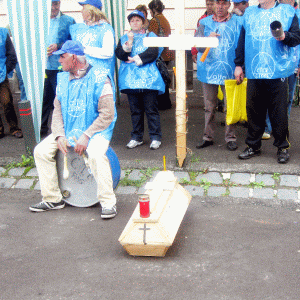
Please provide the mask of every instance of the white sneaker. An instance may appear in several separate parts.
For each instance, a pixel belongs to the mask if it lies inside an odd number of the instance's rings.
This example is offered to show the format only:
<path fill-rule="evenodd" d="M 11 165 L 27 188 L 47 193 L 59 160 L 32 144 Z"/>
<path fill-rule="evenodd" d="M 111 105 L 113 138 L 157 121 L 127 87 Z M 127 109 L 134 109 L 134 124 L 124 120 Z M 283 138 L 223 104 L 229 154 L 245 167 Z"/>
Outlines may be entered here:
<path fill-rule="evenodd" d="M 130 142 L 125 146 L 130 149 L 134 148 L 143 144 L 143 141 L 139 142 L 135 140 L 130 140 Z"/>
<path fill-rule="evenodd" d="M 271 138 L 271 135 L 269 133 L 265 132 L 264 133 L 262 137 L 263 140 L 266 140 Z"/>
<path fill-rule="evenodd" d="M 113 218 L 115 217 L 117 213 L 116 206 L 111 207 L 113 208 L 102 208 L 101 217 L 101 218 L 106 219 Z"/>
<path fill-rule="evenodd" d="M 161 142 L 156 140 L 154 140 L 151 142 L 150 149 L 155 150 L 159 148 L 161 144 Z"/>

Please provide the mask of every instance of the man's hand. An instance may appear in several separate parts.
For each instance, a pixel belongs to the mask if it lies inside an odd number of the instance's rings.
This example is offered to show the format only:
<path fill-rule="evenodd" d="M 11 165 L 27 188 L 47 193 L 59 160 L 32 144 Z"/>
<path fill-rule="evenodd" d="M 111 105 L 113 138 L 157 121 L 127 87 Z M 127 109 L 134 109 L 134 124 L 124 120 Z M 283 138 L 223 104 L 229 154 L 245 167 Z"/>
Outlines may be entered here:
<path fill-rule="evenodd" d="M 221 35 L 215 32 L 211 32 L 209 36 L 207 37 L 218 37 Z"/>
<path fill-rule="evenodd" d="M 134 63 L 135 61 L 132 57 L 128 57 L 128 61 L 125 62 L 127 63 Z"/>
<path fill-rule="evenodd" d="M 58 48 L 57 44 L 51 44 L 47 49 L 47 56 L 51 56 L 53 52 L 57 51 L 58 49 Z"/>
<path fill-rule="evenodd" d="M 234 75 L 238 85 L 242 83 L 244 78 L 244 73 L 242 67 L 238 66 L 235 68 Z"/>
<path fill-rule="evenodd" d="M 277 41 L 281 41 L 285 39 L 285 32 L 283 32 L 283 35 L 281 37 L 275 38 Z"/>
<path fill-rule="evenodd" d="M 70 144 L 69 144 L 67 139 L 65 137 L 59 136 L 61 137 L 58 137 L 57 141 L 57 145 L 60 151 L 65 155 L 66 155 L 68 151 L 67 147 L 70 147 Z"/>
<path fill-rule="evenodd" d="M 76 143 L 74 150 L 74 151 L 80 155 L 82 155 L 87 148 L 89 141 L 90 138 L 85 134 L 82 134 Z"/>

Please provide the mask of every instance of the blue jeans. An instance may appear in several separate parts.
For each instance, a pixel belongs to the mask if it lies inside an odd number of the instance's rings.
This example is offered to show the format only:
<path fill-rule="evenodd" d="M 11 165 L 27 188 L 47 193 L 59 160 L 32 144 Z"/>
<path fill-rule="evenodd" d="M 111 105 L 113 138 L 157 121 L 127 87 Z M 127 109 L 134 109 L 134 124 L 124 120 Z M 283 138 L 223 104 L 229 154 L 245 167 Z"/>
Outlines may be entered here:
<path fill-rule="evenodd" d="M 21 93 L 20 97 L 20 101 L 24 101 L 28 99 L 27 98 L 24 84 L 22 76 L 20 69 L 19 63 L 18 62 L 15 68 L 17 76 L 19 82 L 19 86 Z"/>
<path fill-rule="evenodd" d="M 21 92 L 20 99 L 20 101 L 24 101 L 28 99 L 27 98 L 26 93 L 22 76 L 20 69 L 19 63 L 17 63 L 15 68 L 17 77 L 18 79 L 19 84 L 19 88 Z M 7 76 L 8 78 L 12 78 L 13 76 L 13 71 L 11 71 Z"/>
<path fill-rule="evenodd" d="M 143 141 L 144 129 L 144 113 L 146 113 L 148 124 L 149 134 L 151 141 L 156 140 L 160 141 L 162 136 L 161 129 L 160 121 L 160 117 L 158 109 L 158 102 L 157 98 L 158 94 L 158 91 L 152 90 L 127 90 L 127 94 L 131 112 L 131 116 L 132 124 L 133 129 L 131 133 L 131 138 L 137 141 Z"/>

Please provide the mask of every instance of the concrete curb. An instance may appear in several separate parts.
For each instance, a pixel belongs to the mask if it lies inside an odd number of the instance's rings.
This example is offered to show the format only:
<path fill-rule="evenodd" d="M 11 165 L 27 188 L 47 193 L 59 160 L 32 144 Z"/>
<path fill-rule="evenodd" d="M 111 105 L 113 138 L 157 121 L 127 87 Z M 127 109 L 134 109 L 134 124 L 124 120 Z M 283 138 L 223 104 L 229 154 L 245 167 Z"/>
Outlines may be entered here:
<path fill-rule="evenodd" d="M 182 185 L 190 192 L 192 196 L 209 197 L 226 197 L 254 199 L 270 203 L 285 202 L 300 203 L 300 176 L 291 174 L 281 174 L 278 172 L 271 174 L 240 172 L 223 172 L 215 171 L 175 171 L 174 173 Z M 40 190 L 39 181 L 35 167 L 27 173 L 25 168 L 13 168 L 8 171 L 4 168 L 0 167 L 0 188 L 15 189 Z M 128 194 L 138 194 L 144 191 L 145 183 L 152 180 L 151 177 L 157 174 L 158 170 L 148 168 L 148 174 L 145 180 L 145 169 L 130 169 L 122 170 L 121 179 L 119 184 L 115 191 L 117 195 Z"/>

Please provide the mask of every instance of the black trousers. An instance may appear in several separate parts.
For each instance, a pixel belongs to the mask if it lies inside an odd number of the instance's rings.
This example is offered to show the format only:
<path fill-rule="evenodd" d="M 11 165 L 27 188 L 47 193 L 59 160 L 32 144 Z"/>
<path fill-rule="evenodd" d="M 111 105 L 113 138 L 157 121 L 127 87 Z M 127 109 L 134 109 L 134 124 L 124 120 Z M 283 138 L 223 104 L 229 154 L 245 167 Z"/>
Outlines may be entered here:
<path fill-rule="evenodd" d="M 46 76 L 44 84 L 43 103 L 42 111 L 41 130 L 41 134 L 42 136 L 47 135 L 48 129 L 48 123 L 49 117 L 54 107 L 54 105 L 53 105 L 56 93 L 57 79 L 58 70 L 46 70 Z"/>
<path fill-rule="evenodd" d="M 149 134 L 151 141 L 156 140 L 161 141 L 162 134 L 161 132 L 160 117 L 158 109 L 157 99 L 158 91 L 154 90 L 134 90 L 127 92 L 127 94 L 131 112 L 131 117 L 133 129 L 131 133 L 131 138 L 137 141 L 143 141 L 144 129 L 144 112 L 147 117 Z"/>
<path fill-rule="evenodd" d="M 288 115 L 287 111 L 288 101 L 288 81 L 286 77 L 281 79 L 248 79 L 247 88 L 247 105 L 246 105 L 248 121 L 248 130 L 246 140 L 246 144 L 254 149 L 259 149 L 261 146 L 261 140 L 265 127 L 266 114 L 268 109 L 274 139 L 274 143 L 272 144 L 280 149 L 288 148 L 290 145 L 288 139 Z"/>

